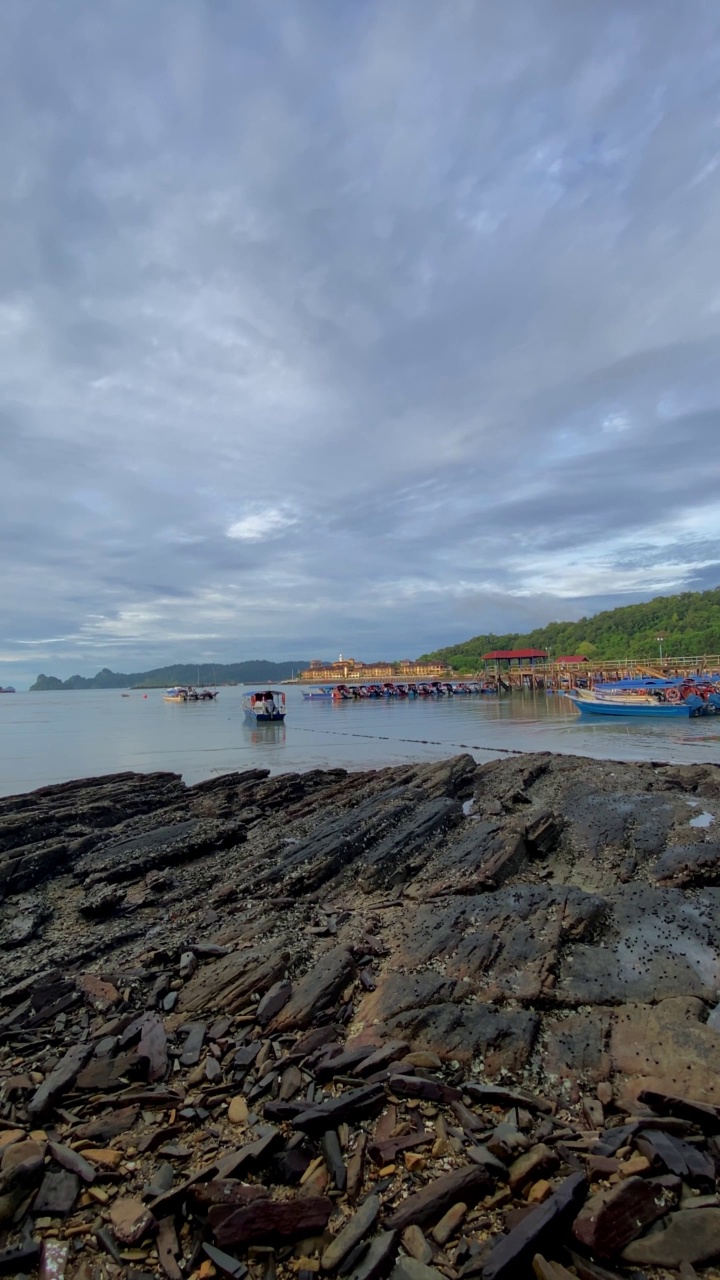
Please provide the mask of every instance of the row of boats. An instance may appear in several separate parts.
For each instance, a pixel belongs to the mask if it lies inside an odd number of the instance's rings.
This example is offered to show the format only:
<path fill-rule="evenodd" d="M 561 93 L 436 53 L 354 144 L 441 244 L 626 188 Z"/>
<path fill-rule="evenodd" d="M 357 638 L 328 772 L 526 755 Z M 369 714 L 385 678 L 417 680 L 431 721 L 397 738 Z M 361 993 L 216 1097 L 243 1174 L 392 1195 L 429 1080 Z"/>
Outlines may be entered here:
<path fill-rule="evenodd" d="M 621 680 L 613 683 L 598 683 L 591 689 L 577 689 L 565 691 L 564 696 L 570 699 L 581 714 L 611 716 L 640 716 L 656 718 L 693 717 L 720 714 L 720 672 L 705 676 L 671 678 L 645 677 Z"/>
<path fill-rule="evenodd" d="M 261 690 L 244 696 L 242 702 L 245 718 L 254 723 L 271 723 L 284 721 L 286 713 L 286 697 L 283 692 L 275 690 Z M 218 691 L 205 688 L 197 689 L 192 686 L 175 686 L 166 690 L 163 700 L 173 703 L 212 702 L 218 697 Z"/>
<path fill-rule="evenodd" d="M 404 683 L 385 682 L 380 684 L 324 686 L 303 693 L 303 698 L 308 701 L 332 700 L 341 701 L 364 699 L 397 698 L 431 698 L 461 696 L 469 696 L 495 693 L 496 689 L 492 686 L 476 682 L 446 682 L 435 681 L 424 683 Z"/>

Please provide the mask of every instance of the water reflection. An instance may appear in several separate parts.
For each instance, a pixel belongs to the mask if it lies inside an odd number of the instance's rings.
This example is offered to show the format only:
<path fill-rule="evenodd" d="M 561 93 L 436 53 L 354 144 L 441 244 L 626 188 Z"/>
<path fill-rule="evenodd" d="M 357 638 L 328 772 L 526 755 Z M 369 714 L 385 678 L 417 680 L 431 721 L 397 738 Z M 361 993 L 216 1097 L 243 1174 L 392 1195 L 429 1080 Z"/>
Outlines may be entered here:
<path fill-rule="evenodd" d="M 286 741 L 286 726 L 284 722 L 252 724 L 245 722 L 243 726 L 243 735 L 247 743 L 259 747 L 271 745 L 273 746 L 284 745 Z"/>

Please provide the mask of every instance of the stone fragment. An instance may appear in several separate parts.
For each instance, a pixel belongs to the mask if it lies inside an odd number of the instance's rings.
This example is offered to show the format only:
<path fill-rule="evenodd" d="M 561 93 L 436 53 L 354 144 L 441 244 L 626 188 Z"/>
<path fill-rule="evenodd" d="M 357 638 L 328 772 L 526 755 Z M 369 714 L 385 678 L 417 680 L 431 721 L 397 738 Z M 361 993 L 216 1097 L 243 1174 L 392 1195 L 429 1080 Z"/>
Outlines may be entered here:
<path fill-rule="evenodd" d="M 464 1082 L 462 1091 L 475 1100 L 487 1106 L 500 1105 L 508 1108 L 517 1107 L 546 1114 L 552 1114 L 555 1109 L 554 1105 L 546 1099 L 524 1090 L 513 1090 L 495 1085 Z"/>
<path fill-rule="evenodd" d="M 64 1168 L 79 1176 L 86 1184 L 91 1184 L 95 1179 L 95 1169 L 80 1153 L 62 1144 L 51 1141 L 48 1144 L 48 1151 L 51 1157 Z"/>
<path fill-rule="evenodd" d="M 409 1047 L 407 1041 L 397 1040 L 390 1040 L 357 1064 L 352 1073 L 359 1076 L 368 1076 L 385 1067 L 390 1063 L 400 1058 L 405 1054 Z"/>
<path fill-rule="evenodd" d="M 167 1038 L 163 1022 L 156 1014 L 151 1013 L 146 1015 L 137 1049 L 139 1058 L 147 1060 L 147 1078 L 152 1083 L 165 1077 L 168 1067 L 167 1044 Z"/>
<path fill-rule="evenodd" d="M 461 1091 L 436 1080 L 429 1080 L 419 1076 L 396 1073 L 390 1075 L 388 1085 L 392 1093 L 401 1096 L 424 1099 L 433 1102 L 442 1102 L 459 1101 L 462 1095 Z"/>
<path fill-rule="evenodd" d="M 234 1125 L 242 1125 L 247 1124 L 249 1112 L 246 1100 L 242 1095 L 237 1095 L 231 1099 L 228 1109 L 228 1122 Z"/>
<path fill-rule="evenodd" d="M 212 1245 L 205 1243 L 202 1250 L 219 1273 L 230 1278 L 230 1280 L 243 1280 L 247 1273 L 247 1267 L 241 1262 Z"/>
<path fill-rule="evenodd" d="M 644 1129 L 638 1136 L 651 1150 L 670 1172 L 689 1181 L 715 1185 L 715 1164 L 711 1157 L 690 1144 L 662 1130 L 652 1130 Z"/>
<path fill-rule="evenodd" d="M 437 1220 L 464 1195 L 467 1202 L 476 1198 L 493 1183 L 484 1167 L 470 1166 L 442 1175 L 403 1201 L 388 1220 L 388 1228 L 401 1231 L 411 1224 L 423 1225 Z"/>
<path fill-rule="evenodd" d="M 20 1129 L 10 1129 L 5 1131 L 0 1131 L 0 1157 L 7 1147 L 25 1140 L 26 1135 L 25 1131 Z"/>
<path fill-rule="evenodd" d="M 575 1273 L 571 1272 L 559 1263 L 551 1261 L 546 1261 L 542 1255 L 536 1254 L 532 1261 L 533 1271 L 537 1280 L 577 1280 Z"/>
<path fill-rule="evenodd" d="M 545 1172 L 555 1169 L 560 1161 L 557 1152 L 543 1143 L 539 1143 L 515 1159 L 508 1170 L 508 1180 L 511 1191 L 516 1194 L 520 1190 L 540 1172 Z"/>
<path fill-rule="evenodd" d="M 300 1199 L 284 1201 L 259 1200 L 241 1208 L 214 1206 L 210 1209 L 209 1218 L 216 1239 L 221 1246 L 257 1243 L 279 1239 L 289 1239 L 322 1233 L 326 1227 L 334 1207 L 333 1202 L 326 1196 L 313 1196 Z"/>
<path fill-rule="evenodd" d="M 443 1280 L 443 1274 L 435 1268 L 427 1265 L 412 1257 L 400 1257 L 396 1263 L 390 1275 L 390 1280 Z"/>
<path fill-rule="evenodd" d="M 322 1134 L 321 1147 L 326 1166 L 334 1184 L 338 1191 L 344 1191 L 346 1186 L 347 1172 L 337 1134 L 334 1130 L 328 1130 Z"/>
<path fill-rule="evenodd" d="M 185 1028 L 186 1036 L 182 1053 L 180 1059 L 180 1065 L 186 1067 L 195 1065 L 199 1062 L 206 1031 L 206 1024 L 201 1022 L 186 1024 Z"/>
<path fill-rule="evenodd" d="M 117 1240 L 124 1244 L 131 1245 L 138 1243 L 143 1237 L 157 1229 L 157 1224 L 152 1214 L 147 1210 L 142 1201 L 134 1197 L 120 1197 L 114 1201 L 110 1210 L 110 1220 L 114 1234 Z"/>
<path fill-rule="evenodd" d="M 91 1158 L 92 1164 L 99 1164 L 103 1167 L 110 1169 L 115 1169 L 121 1162 L 123 1158 L 123 1154 L 121 1150 L 113 1148 L 104 1148 L 94 1149 L 82 1153 Z"/>
<path fill-rule="evenodd" d="M 8 1146 L 5 1150 L 0 1161 L 0 1170 L 5 1174 L 21 1165 L 33 1163 L 39 1166 L 42 1162 L 45 1154 L 46 1144 L 32 1139 L 27 1139 Z"/>
<path fill-rule="evenodd" d="M 695 1264 L 709 1261 L 720 1255 L 720 1207 L 675 1212 L 668 1216 L 664 1229 L 631 1241 L 622 1252 L 622 1257 L 625 1262 L 654 1266 L 676 1268 L 683 1263 Z"/>
<path fill-rule="evenodd" d="M 458 1202 L 449 1209 L 442 1217 L 431 1232 L 433 1239 L 442 1248 L 457 1230 L 467 1214 L 468 1206 L 462 1202 Z"/>
<path fill-rule="evenodd" d="M 385 1102 L 385 1092 L 381 1085 L 367 1085 L 362 1088 L 342 1094 L 325 1102 L 308 1108 L 294 1118 L 293 1127 L 307 1133 L 321 1133 L 330 1128 L 336 1128 L 338 1124 L 358 1117 L 363 1118 L 372 1113 Z"/>
<path fill-rule="evenodd" d="M 52 1105 L 57 1097 L 72 1086 L 81 1070 L 89 1059 L 93 1051 L 92 1044 L 80 1043 L 72 1046 L 38 1088 L 26 1108 L 32 1117 L 42 1116 Z"/>
<path fill-rule="evenodd" d="M 282 1010 L 292 994 L 292 984 L 287 980 L 280 980 L 272 985 L 258 1003 L 255 1013 L 256 1022 L 262 1027 L 267 1026 L 274 1016 Z"/>
<path fill-rule="evenodd" d="M 368 1147 L 368 1155 L 373 1162 L 380 1167 L 392 1162 L 400 1152 L 410 1150 L 434 1142 L 435 1136 L 433 1132 L 425 1130 L 373 1143 Z"/>
<path fill-rule="evenodd" d="M 398 1232 L 391 1230 L 374 1237 L 349 1275 L 347 1280 L 384 1280 L 390 1269 L 397 1250 Z"/>
<path fill-rule="evenodd" d="M 77 1175 L 64 1169 L 46 1171 L 39 1190 L 34 1202 L 33 1211 L 37 1214 L 44 1214 L 52 1216 L 64 1216 L 71 1212 L 77 1198 L 79 1190 L 79 1179 Z"/>
<path fill-rule="evenodd" d="M 322 955 L 314 967 L 299 980 L 290 998 L 271 1023 L 273 1030 L 279 1032 L 303 1028 L 309 1025 L 315 1013 L 330 1006 L 352 975 L 353 963 L 351 953 L 344 947 L 337 947 Z"/>
<path fill-rule="evenodd" d="M 427 1265 L 431 1261 L 433 1254 L 432 1249 L 420 1227 L 415 1224 L 411 1224 L 402 1232 L 402 1244 L 407 1253 L 418 1261 Z"/>
<path fill-rule="evenodd" d="M 526 1191 L 525 1197 L 528 1203 L 534 1205 L 543 1203 L 549 1198 L 552 1193 L 552 1187 L 551 1183 L 544 1179 L 540 1179 L 529 1187 Z"/>
<path fill-rule="evenodd" d="M 63 1280 L 68 1260 L 70 1246 L 68 1242 L 50 1238 L 46 1238 L 43 1242 L 40 1263 L 39 1280 Z"/>
<path fill-rule="evenodd" d="M 632 1176 L 607 1191 L 600 1192 L 589 1198 L 581 1209 L 573 1225 L 573 1236 L 601 1259 L 615 1256 L 647 1226 L 666 1213 L 673 1203 L 665 1188 L 654 1185 L 652 1181 Z"/>
<path fill-rule="evenodd" d="M 530 1263 L 535 1254 L 543 1248 L 547 1241 L 553 1241 L 568 1219 L 572 1217 L 584 1196 L 587 1185 L 584 1175 L 577 1173 L 567 1178 L 544 1204 L 530 1211 L 523 1221 L 494 1245 L 482 1269 L 483 1280 L 515 1280 Z"/>
<path fill-rule="evenodd" d="M 159 1261 L 162 1268 L 169 1280 L 183 1280 L 183 1275 L 177 1261 L 180 1252 L 180 1248 L 173 1219 L 165 1216 L 158 1224 L 157 1249 Z"/>
<path fill-rule="evenodd" d="M 326 1271 L 334 1271 L 351 1252 L 369 1233 L 374 1225 L 380 1210 L 380 1198 L 376 1195 L 369 1195 L 360 1207 L 347 1222 L 338 1235 L 324 1251 L 321 1258 L 321 1268 Z"/>
<path fill-rule="evenodd" d="M 347 1164 L 347 1170 L 346 1193 L 349 1201 L 353 1203 L 357 1198 L 362 1187 L 364 1171 L 365 1153 L 367 1148 L 368 1138 L 364 1132 L 360 1132 L 356 1140 L 355 1147 Z"/>

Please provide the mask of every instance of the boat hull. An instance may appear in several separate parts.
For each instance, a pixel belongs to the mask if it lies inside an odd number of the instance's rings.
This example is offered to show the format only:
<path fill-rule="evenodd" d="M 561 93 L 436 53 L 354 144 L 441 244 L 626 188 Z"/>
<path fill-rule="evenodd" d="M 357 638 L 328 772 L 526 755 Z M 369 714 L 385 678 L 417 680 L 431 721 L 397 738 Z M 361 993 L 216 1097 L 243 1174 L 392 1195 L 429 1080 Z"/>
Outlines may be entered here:
<path fill-rule="evenodd" d="M 609 698 L 594 700 L 567 695 L 581 714 L 622 717 L 669 718 L 689 718 L 692 709 L 685 703 L 657 703 L 653 705 L 639 701 L 635 704 L 628 702 L 613 701 Z"/>
<path fill-rule="evenodd" d="M 253 710 L 245 709 L 244 714 L 246 719 L 252 723 L 263 724 L 276 723 L 284 721 L 286 712 L 275 710 L 272 714 L 262 713 L 257 713 Z"/>

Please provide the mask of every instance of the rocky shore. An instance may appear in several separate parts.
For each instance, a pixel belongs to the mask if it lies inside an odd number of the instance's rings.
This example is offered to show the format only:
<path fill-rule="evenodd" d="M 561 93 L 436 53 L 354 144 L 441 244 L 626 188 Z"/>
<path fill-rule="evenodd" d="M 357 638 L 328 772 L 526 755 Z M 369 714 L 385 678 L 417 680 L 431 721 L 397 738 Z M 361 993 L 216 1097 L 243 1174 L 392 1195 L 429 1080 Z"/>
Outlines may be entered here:
<path fill-rule="evenodd" d="M 107 775 L 0 800 L 0 1275 L 82 1278 L 288 1280 L 460 1280 L 556 1280 L 720 1276 L 720 1003 L 720 767 L 600 762 L 541 754 L 478 765 L 469 755 L 430 765 L 349 774 L 340 769 L 272 777 L 258 769 L 187 787 L 172 773 Z"/>

